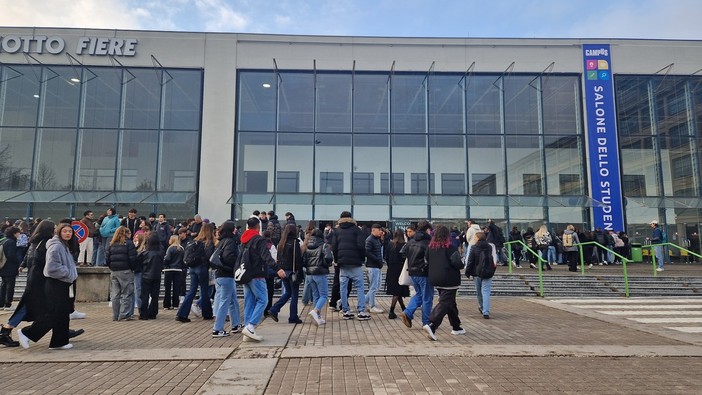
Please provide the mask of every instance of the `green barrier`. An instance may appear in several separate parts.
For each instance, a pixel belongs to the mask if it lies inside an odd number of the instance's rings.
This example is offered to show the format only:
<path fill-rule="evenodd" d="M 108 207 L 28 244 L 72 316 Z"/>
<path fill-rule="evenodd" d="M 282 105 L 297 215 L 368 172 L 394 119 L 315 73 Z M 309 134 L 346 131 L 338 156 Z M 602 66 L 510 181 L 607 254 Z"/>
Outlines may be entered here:
<path fill-rule="evenodd" d="M 663 243 L 647 245 L 642 246 L 642 248 L 646 248 L 653 249 L 653 247 L 661 246 L 663 247 L 667 246 L 676 248 L 680 251 L 682 251 L 702 259 L 702 255 L 691 251 L 673 243 L 667 242 Z M 659 273 L 657 272 L 656 257 L 655 251 L 649 251 L 652 258 L 653 272 L 654 278 Z"/>

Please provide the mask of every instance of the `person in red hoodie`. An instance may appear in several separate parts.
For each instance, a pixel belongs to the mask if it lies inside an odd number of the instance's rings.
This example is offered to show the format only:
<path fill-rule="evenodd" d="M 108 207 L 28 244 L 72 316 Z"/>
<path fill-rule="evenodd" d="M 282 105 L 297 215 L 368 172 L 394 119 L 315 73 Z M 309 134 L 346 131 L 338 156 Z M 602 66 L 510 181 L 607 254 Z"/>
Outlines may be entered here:
<path fill-rule="evenodd" d="M 258 342 L 262 341 L 263 337 L 255 333 L 255 327 L 262 321 L 263 315 L 268 299 L 268 291 L 266 283 L 266 276 L 269 267 L 273 269 L 280 278 L 285 278 L 285 273 L 272 257 L 267 245 L 267 240 L 260 235 L 260 220 L 256 217 L 252 217 L 247 220 L 247 229 L 241 237 L 242 249 L 237 264 L 237 269 L 235 273 L 235 278 L 239 284 L 244 284 L 244 328 L 241 333 L 251 340 Z M 241 272 L 241 265 L 245 267 L 245 274 L 237 279 Z"/>

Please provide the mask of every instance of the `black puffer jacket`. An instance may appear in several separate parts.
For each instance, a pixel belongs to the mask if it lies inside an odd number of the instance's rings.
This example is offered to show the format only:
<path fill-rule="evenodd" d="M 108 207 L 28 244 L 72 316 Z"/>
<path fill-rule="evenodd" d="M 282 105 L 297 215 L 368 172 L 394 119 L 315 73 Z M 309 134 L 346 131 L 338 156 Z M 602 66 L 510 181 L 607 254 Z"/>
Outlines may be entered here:
<path fill-rule="evenodd" d="M 325 244 L 323 240 L 315 236 L 310 236 L 307 244 L 307 248 L 303 254 L 303 265 L 306 269 L 306 275 L 329 275 L 329 268 L 333 260 L 333 256 L 329 247 Z"/>
<path fill-rule="evenodd" d="M 342 218 L 338 221 L 339 227 L 333 232 L 332 243 L 332 250 L 336 261 L 339 267 L 350 266 L 362 266 L 365 259 L 365 237 L 363 233 L 357 226 L 354 218 Z"/>
<path fill-rule="evenodd" d="M 4 266 L 0 271 L 0 276 L 17 276 L 19 273 L 19 269 L 20 263 L 18 253 L 17 243 L 17 239 L 13 235 L 6 238 L 3 242 L 3 252 L 6 257 L 6 262 Z"/>
<path fill-rule="evenodd" d="M 426 252 L 426 257 L 428 264 L 428 280 L 431 285 L 438 288 L 457 288 L 461 282 L 461 270 L 463 267 L 460 256 L 456 247 L 450 245 L 449 247 L 433 248 L 428 248 Z"/>
<path fill-rule="evenodd" d="M 162 249 L 159 248 L 154 250 L 146 250 L 139 254 L 139 257 L 142 269 L 142 279 L 156 279 L 161 277 L 161 272 L 163 268 L 164 264 L 164 254 Z"/>
<path fill-rule="evenodd" d="M 115 244 L 108 247 L 105 252 L 106 265 L 113 271 L 134 270 L 137 266 L 138 261 L 136 248 L 131 240 L 126 240 L 126 244 Z"/>
<path fill-rule="evenodd" d="M 384 262 L 383 251 L 383 245 L 379 238 L 371 235 L 366 238 L 365 245 L 366 267 L 369 268 L 382 268 Z"/>
<path fill-rule="evenodd" d="M 171 245 L 167 250 L 164 259 L 164 268 L 169 269 L 183 269 L 186 267 L 183 261 L 184 255 L 184 251 L 183 247 L 176 245 Z"/>
<path fill-rule="evenodd" d="M 302 255 L 299 240 L 296 238 L 288 238 L 282 250 L 279 249 L 277 254 L 278 262 L 281 268 L 286 271 L 293 271 L 293 264 L 297 272 L 302 274 L 302 265 L 303 267 Z"/>
<path fill-rule="evenodd" d="M 429 244 L 431 237 L 427 232 L 415 232 L 414 238 L 409 240 L 402 249 L 400 253 L 404 258 L 408 259 L 408 271 L 410 276 L 428 277 L 428 266 L 425 258 L 425 254 Z"/>
<path fill-rule="evenodd" d="M 223 277 L 233 278 L 233 272 L 238 256 L 239 248 L 233 237 L 234 236 L 230 234 L 220 236 L 218 247 L 222 246 L 221 260 L 226 267 L 231 269 L 229 270 L 217 269 L 215 273 L 216 278 Z"/>

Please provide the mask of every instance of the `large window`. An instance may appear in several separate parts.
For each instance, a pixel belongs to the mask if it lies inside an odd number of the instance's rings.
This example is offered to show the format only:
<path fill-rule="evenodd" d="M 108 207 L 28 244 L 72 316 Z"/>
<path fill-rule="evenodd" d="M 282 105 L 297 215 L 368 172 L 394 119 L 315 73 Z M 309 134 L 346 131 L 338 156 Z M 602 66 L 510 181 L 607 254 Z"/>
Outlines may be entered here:
<path fill-rule="evenodd" d="M 341 172 L 320 172 L 320 193 L 328 193 L 339 194 L 344 192 L 343 182 L 344 180 L 344 174 Z"/>

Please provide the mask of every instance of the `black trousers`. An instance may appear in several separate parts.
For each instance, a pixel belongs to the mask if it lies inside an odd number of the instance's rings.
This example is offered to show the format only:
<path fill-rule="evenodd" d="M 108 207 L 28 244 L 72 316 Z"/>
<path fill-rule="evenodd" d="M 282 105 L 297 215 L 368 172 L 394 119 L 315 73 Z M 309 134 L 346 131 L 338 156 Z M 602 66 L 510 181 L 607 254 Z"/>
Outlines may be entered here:
<path fill-rule="evenodd" d="M 331 293 L 331 297 L 329 301 L 329 307 L 336 307 L 337 303 L 341 299 L 340 290 L 340 269 L 337 265 L 334 269 L 334 275 L 332 289 Z M 352 291 L 353 285 L 351 281 L 348 284 L 348 296 L 350 296 Z"/>
<path fill-rule="evenodd" d="M 168 308 L 172 307 L 177 308 L 179 307 L 179 297 L 181 293 L 181 287 L 182 281 L 181 277 L 183 276 L 182 271 L 166 271 L 164 274 L 164 283 L 165 291 L 164 300 L 163 304 L 164 308 Z"/>
<path fill-rule="evenodd" d="M 153 279 L 142 278 L 141 289 L 141 307 L 139 311 L 140 318 L 155 319 L 158 313 L 158 306 L 160 286 L 160 277 Z"/>
<path fill-rule="evenodd" d="M 274 284 L 275 280 L 274 278 L 269 272 L 269 274 L 266 278 L 267 291 L 268 295 L 268 300 L 265 310 L 264 308 L 264 313 L 268 313 L 273 303 Z"/>
<path fill-rule="evenodd" d="M 579 258 L 579 252 L 577 251 L 567 251 L 565 252 L 564 252 L 567 262 L 569 269 L 569 271 L 576 271 Z"/>
<path fill-rule="evenodd" d="M 11 307 L 13 300 L 16 280 L 16 276 L 2 276 L 0 279 L 0 307 Z"/>
<path fill-rule="evenodd" d="M 429 320 L 434 329 L 438 328 L 442 323 L 444 316 L 448 315 L 449 321 L 453 329 L 459 328 L 462 324 L 458 315 L 458 310 L 456 302 L 457 289 L 445 289 L 437 288 L 439 295 L 439 300 L 430 313 Z"/>
<path fill-rule="evenodd" d="M 51 329 L 52 335 L 49 347 L 54 348 L 66 345 L 69 341 L 69 324 L 70 320 L 69 316 L 72 308 L 69 293 L 70 283 L 66 283 L 52 278 L 47 278 L 45 284 L 45 303 L 47 308 L 44 314 L 36 319 L 31 326 L 22 329 L 23 334 L 36 343 Z"/>

